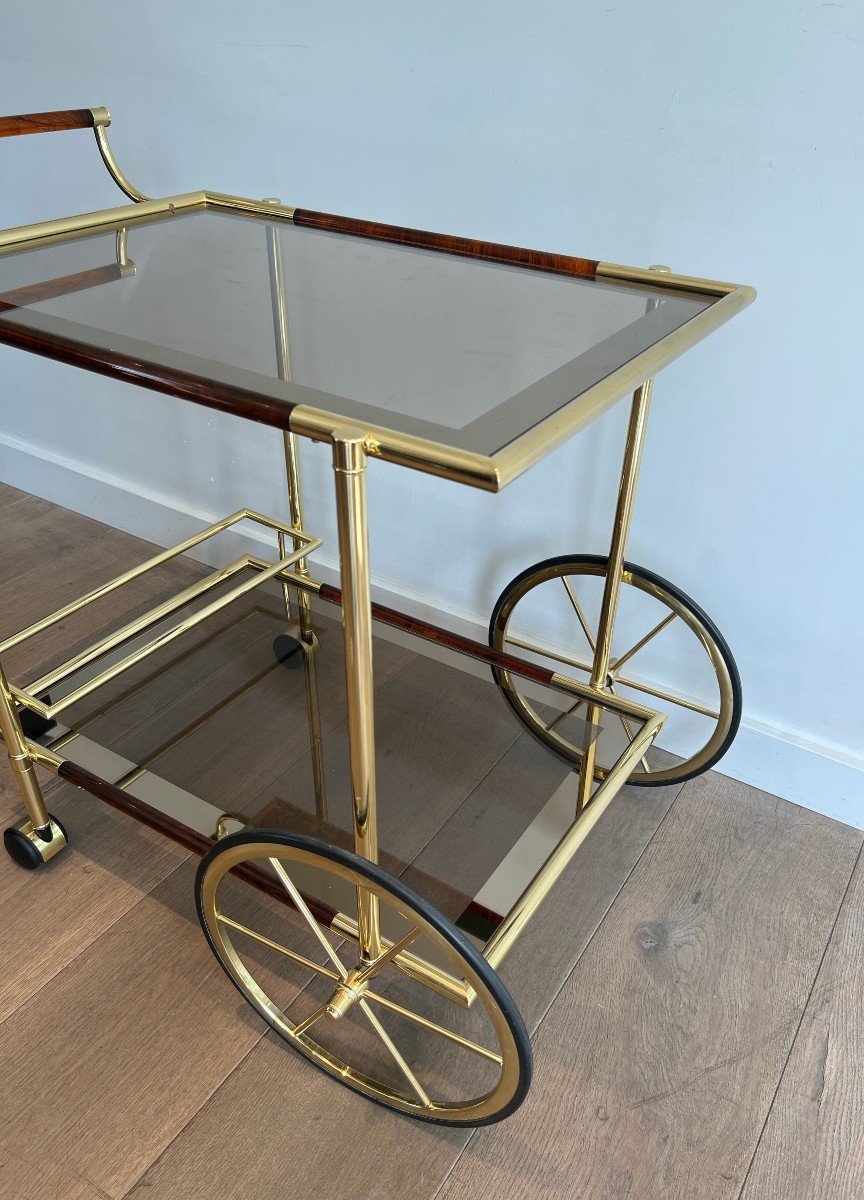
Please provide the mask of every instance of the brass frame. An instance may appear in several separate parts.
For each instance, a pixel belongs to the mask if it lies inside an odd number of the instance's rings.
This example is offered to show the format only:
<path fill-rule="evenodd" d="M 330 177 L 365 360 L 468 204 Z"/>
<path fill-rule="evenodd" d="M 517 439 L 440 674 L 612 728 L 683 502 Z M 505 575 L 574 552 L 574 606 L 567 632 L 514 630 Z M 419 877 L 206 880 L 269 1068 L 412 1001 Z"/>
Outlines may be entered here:
<path fill-rule="evenodd" d="M 555 674 L 554 685 L 585 702 L 591 712 L 607 708 L 642 725 L 620 757 L 592 792 L 592 770 L 585 771 L 575 821 L 488 942 L 484 957 L 497 968 L 663 726 L 664 715 L 604 691 L 612 632 L 654 374 L 751 303 L 756 294 L 750 287 L 600 262 L 595 278 L 655 294 L 684 295 L 712 301 L 701 313 L 492 455 L 472 453 L 375 425 L 346 426 L 344 418 L 301 403 L 292 408 L 282 428 L 291 525 L 243 509 L 0 643 L 0 653 L 245 517 L 271 527 L 278 535 L 279 557 L 274 564 L 248 554 L 25 687 L 9 687 L 0 667 L 0 728 L 35 832 L 46 830 L 49 820 L 32 764 L 62 769 L 64 759 L 23 736 L 16 703 L 50 718 L 265 579 L 282 581 L 288 614 L 295 596 L 308 663 L 310 724 L 317 704 L 309 598 L 323 589 L 309 574 L 307 558 L 322 543 L 304 533 L 297 436 L 331 443 L 337 508 L 356 852 L 377 862 L 371 589 L 367 523 L 366 472 L 368 458 L 378 458 L 492 492 L 506 486 L 625 395 L 634 393 L 600 626 L 590 683 Z M 106 137 L 111 115 L 103 108 L 92 110 L 94 132 L 101 157 L 117 185 L 135 203 L 0 232 L 0 256 L 100 232 L 116 231 L 118 262 L 126 265 L 126 231 L 139 224 L 208 209 L 266 220 L 277 361 L 279 379 L 291 381 L 291 353 L 277 222 L 292 223 L 296 209 L 273 200 L 257 201 L 206 190 L 151 200 L 131 184 L 117 164 Z M 106 669 L 55 704 L 45 703 L 38 694 L 237 572 L 252 567 L 257 576 Z M 359 888 L 358 923 L 338 914 L 331 928 L 358 943 L 361 962 L 370 963 L 391 948 L 381 934 L 377 899 L 371 890 Z M 472 1003 L 473 988 L 406 950 L 392 957 L 402 969 L 462 1005 Z"/>
<path fill-rule="evenodd" d="M 674 294 L 684 293 L 711 301 L 705 310 L 543 420 L 495 454 L 485 455 L 449 446 L 378 425 L 363 423 L 368 455 L 492 492 L 500 491 L 626 395 L 635 391 L 654 375 L 754 301 L 755 290 L 747 286 L 721 283 L 600 263 L 596 279 Z M 293 224 L 294 207 L 204 191 L 198 191 L 97 212 L 0 231 L 0 255 L 70 240 L 85 235 L 132 227 L 172 216 L 209 209 Z M 291 412 L 286 427 L 291 433 L 330 443 L 346 418 L 306 404 L 297 404 Z"/>
<path fill-rule="evenodd" d="M 711 302 L 705 310 L 543 420 L 495 454 L 485 455 L 458 449 L 380 426 L 363 423 L 367 455 L 497 493 L 619 400 L 645 385 L 657 372 L 753 302 L 756 294 L 752 287 L 600 261 L 596 270 L 595 279 L 663 294 L 684 295 Z M 108 143 L 106 131 L 111 119 L 106 108 L 93 108 L 94 133 L 101 156 L 118 187 L 136 202 L 131 205 L 0 231 L 0 255 L 173 216 L 208 209 L 291 224 L 297 208 L 271 200 L 260 201 L 207 190 L 152 200 L 133 187 L 120 169 Z M 319 441 L 332 442 L 346 418 L 302 403 L 292 409 L 285 431 Z"/>

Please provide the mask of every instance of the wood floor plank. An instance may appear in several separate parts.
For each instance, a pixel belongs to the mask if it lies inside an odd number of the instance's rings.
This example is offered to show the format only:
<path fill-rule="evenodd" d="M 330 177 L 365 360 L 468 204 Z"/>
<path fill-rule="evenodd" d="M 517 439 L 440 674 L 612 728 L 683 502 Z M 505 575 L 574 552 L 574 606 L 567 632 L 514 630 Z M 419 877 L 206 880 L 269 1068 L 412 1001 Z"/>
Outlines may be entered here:
<path fill-rule="evenodd" d="M 5 753 L 5 749 L 0 745 L 0 819 L 4 819 L 15 811 L 20 805 L 19 793 L 11 767 Z"/>
<path fill-rule="evenodd" d="M 60 720 L 100 744 L 139 761 L 153 755 L 230 697 L 232 690 L 247 688 L 255 681 L 255 667 L 243 668 L 246 658 L 258 664 L 259 670 L 276 671 L 278 665 L 271 647 L 275 637 L 285 632 L 284 602 L 258 590 L 215 614 L 174 642 L 154 652 L 65 711 Z M 112 653 L 116 659 L 173 626 L 176 616 L 156 624 Z M 88 671 L 103 670 L 111 659 L 102 657 Z M 85 678 L 83 671 L 74 678 L 77 685 Z"/>
<path fill-rule="evenodd" d="M 0 1157 L 14 1155 L 24 1145 L 39 1148 L 40 1160 L 64 1178 L 63 1188 L 44 1193 L 45 1200 L 65 1200 L 82 1176 L 111 1197 L 120 1198 L 173 1138 L 262 1035 L 263 1025 L 245 1006 L 238 1020 L 239 998 L 224 986 L 226 980 L 196 924 L 192 887 L 195 862 L 184 863 L 0 1026 Z"/>
<path fill-rule="evenodd" d="M 272 615 L 250 609 L 227 618 L 225 611 L 205 622 L 177 643 L 164 647 L 69 710 L 68 723 L 102 745 L 137 760 L 154 753 L 227 699 L 233 689 L 247 687 L 255 675 L 253 663 L 266 663 L 266 669 L 275 670 L 277 666 L 272 650 L 274 635 L 282 630 Z"/>
<path fill-rule="evenodd" d="M 438 1129 L 396 1116 L 348 1091 L 300 1058 L 271 1034 L 266 1036 L 172 1146 L 129 1193 L 130 1200 L 210 1200 L 217 1195 L 239 1200 L 386 1200 L 431 1200 L 442 1175 L 466 1138 L 460 1130 Z M 230 1122 L 231 1136 L 226 1139 L 226 1121 Z"/>
<path fill-rule="evenodd" d="M 185 859 L 187 852 L 161 836 L 63 782 L 57 781 L 45 791 L 49 810 L 62 821 L 70 836 L 70 846 L 38 872 L 28 872 L 15 865 L 6 854 L 0 855 L 0 961 L 5 965 L 0 980 L 0 1023 L 96 939 Z"/>
<path fill-rule="evenodd" d="M 501 967 L 499 972 L 519 1007 L 530 1033 L 534 1034 L 555 996 L 572 972 L 681 790 L 681 784 L 658 788 L 625 787 L 614 800 L 570 866 L 532 920 L 525 933 Z M 656 751 L 657 762 L 664 752 Z"/>
<path fill-rule="evenodd" d="M 16 1147 L 0 1147 L 0 1186 L 4 1200 L 106 1200 L 106 1193 L 82 1175 L 78 1175 L 64 1167 L 42 1161 L 39 1153 L 34 1153 L 31 1146 L 23 1144 Z"/>
<path fill-rule="evenodd" d="M 723 1200 L 737 1197 L 860 846 L 861 833 L 716 775 L 708 775 L 687 784 L 541 1027 L 535 1042 L 535 1087 L 520 1113 L 505 1125 L 477 1132 L 441 1192 L 441 1200 L 489 1194 L 502 1198 L 625 1196 L 634 1200 Z"/>
<path fill-rule="evenodd" d="M 433 1196 L 469 1136 L 463 1131 L 434 1129 L 388 1113 L 333 1083 L 270 1035 L 258 1045 L 132 1191 L 135 1200 L 210 1200 L 214 1194 L 261 1200 L 322 1200 L 403 1197 L 420 1200 Z M 501 973 L 533 1028 L 572 968 L 672 801 L 676 788 L 641 790 L 628 787 L 612 804 L 584 846 L 584 859 L 570 868 L 534 920 L 531 937 L 516 945 Z M 229 1142 L 223 1133 L 229 1124 L 236 1132 Z M 483 1187 L 477 1195 L 495 1195 Z"/>
<path fill-rule="evenodd" d="M 12 818 L 16 819 L 24 814 L 23 803 L 18 785 L 6 755 L 5 748 L 0 741 L 0 820 L 4 823 L 2 827 Z M 43 789 L 50 788 L 55 781 L 53 773 L 40 767 L 36 767 L 36 774 Z"/>
<path fill-rule="evenodd" d="M 864 1037 L 864 860 L 859 860 L 785 1071 L 742 1196 L 742 1200 L 859 1200 L 864 1194 L 864 1089 L 861 1060 Z"/>
<path fill-rule="evenodd" d="M 0 483 L 0 508 L 7 509 L 13 504 L 22 499 L 26 498 L 29 494 L 5 483 Z"/>
<path fill-rule="evenodd" d="M 0 558 L 0 585 L 7 583 L 31 568 L 41 557 L 55 561 L 70 551 L 99 536 L 106 526 L 37 497 L 24 495 L 15 504 L 11 519 L 4 524 L 2 543 L 3 552 Z"/>

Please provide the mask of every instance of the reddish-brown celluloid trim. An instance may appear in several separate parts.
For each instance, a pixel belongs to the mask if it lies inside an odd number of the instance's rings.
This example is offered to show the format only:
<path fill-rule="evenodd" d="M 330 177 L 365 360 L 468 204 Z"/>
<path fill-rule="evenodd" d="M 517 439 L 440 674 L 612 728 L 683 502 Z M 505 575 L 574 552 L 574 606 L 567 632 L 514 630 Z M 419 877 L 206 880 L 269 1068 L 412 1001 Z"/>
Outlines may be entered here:
<path fill-rule="evenodd" d="M 97 776 L 85 768 L 65 759 L 57 770 L 61 777 L 199 855 L 205 854 L 215 842 L 215 838 L 209 838 L 123 790 Z M 265 870 L 250 863 L 241 865 L 233 869 L 232 873 L 273 898 L 294 908 L 290 895 Z M 318 919 L 329 926 L 337 912 L 314 897 L 303 896 L 308 905 Z"/>
<path fill-rule="evenodd" d="M 121 279 L 123 275 L 122 269 L 117 263 L 72 274 L 52 280 L 29 285 L 4 293 L 0 293 L 0 313 L 14 309 L 24 307 Z"/>
<path fill-rule="evenodd" d="M 429 232 L 302 209 L 295 209 L 293 217 L 294 223 L 302 226 L 452 254 L 564 275 L 594 279 L 599 261 L 510 246 L 461 237 Z"/>
<path fill-rule="evenodd" d="M 0 322 L 0 342 L 107 376 L 284 430 L 288 430 L 290 414 L 294 406 L 288 402 L 163 365 L 158 365 L 122 352 L 88 345 L 62 335 L 35 329 L 12 322 Z"/>
<path fill-rule="evenodd" d="M 374 619 L 455 651 L 486 662 L 491 666 L 509 671 L 542 684 L 554 684 L 554 672 L 534 664 L 526 662 L 465 637 L 373 602 L 371 608 Z M 333 585 L 323 584 L 318 594 L 325 602 L 341 605 L 341 590 Z"/>

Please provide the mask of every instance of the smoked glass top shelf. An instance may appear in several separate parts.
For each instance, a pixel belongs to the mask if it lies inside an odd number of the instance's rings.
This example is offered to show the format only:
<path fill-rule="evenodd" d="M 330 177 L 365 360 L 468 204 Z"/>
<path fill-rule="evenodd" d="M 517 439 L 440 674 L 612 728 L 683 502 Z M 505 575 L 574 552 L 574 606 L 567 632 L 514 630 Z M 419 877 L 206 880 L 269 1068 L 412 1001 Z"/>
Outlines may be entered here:
<path fill-rule="evenodd" d="M 620 279 L 604 276 L 604 264 L 544 255 L 553 265 L 496 261 L 451 248 L 435 249 L 266 218 L 203 200 L 199 203 L 154 202 L 111 211 L 94 231 L 92 218 L 66 219 L 62 238 L 9 231 L 0 247 L 0 340 L 304 433 L 326 437 L 326 426 L 358 425 L 371 434 L 372 453 L 457 478 L 448 463 L 475 465 L 478 478 L 462 479 L 495 490 L 750 300 L 745 289 L 635 271 Z M 275 352 L 271 279 L 275 261 L 280 272 L 289 354 L 280 365 Z M 579 263 L 578 274 L 557 264 Z"/>

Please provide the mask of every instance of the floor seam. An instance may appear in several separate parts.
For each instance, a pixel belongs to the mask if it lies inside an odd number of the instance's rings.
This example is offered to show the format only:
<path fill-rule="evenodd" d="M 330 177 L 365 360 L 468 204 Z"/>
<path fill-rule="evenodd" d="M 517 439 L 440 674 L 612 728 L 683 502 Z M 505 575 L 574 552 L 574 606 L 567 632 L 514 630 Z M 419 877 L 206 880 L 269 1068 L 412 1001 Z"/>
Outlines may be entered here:
<path fill-rule="evenodd" d="M 39 997 L 42 991 L 102 940 L 120 921 L 129 916 L 178 870 L 187 863 L 193 855 L 190 853 L 158 880 L 129 907 L 117 916 L 91 941 L 66 962 L 8 1014 L 0 1020 L 0 1028 L 13 1017 L 22 1011 Z"/>
<path fill-rule="evenodd" d="M 149 1171 L 155 1167 L 187 1129 L 204 1111 L 257 1047 L 268 1038 L 272 1031 L 275 1037 L 280 1036 L 264 1021 L 264 1027 L 258 1039 L 254 1042 L 204 1100 L 199 1107 L 188 1119 L 124 1194 L 121 1200 L 126 1200 Z M 285 1008 L 285 1014 L 289 1013 L 295 1003 L 317 977 L 310 973 L 310 977 Z M 263 1020 L 251 1004 L 247 1000 L 243 1012 L 254 1014 L 258 1020 Z M 343 940 L 337 940 L 334 949 L 338 950 L 345 944 Z"/>
<path fill-rule="evenodd" d="M 434 1193 L 429 1200 L 438 1200 L 438 1199 L 461 1158 L 472 1142 L 477 1134 L 477 1130 L 473 1129 L 444 1175 L 438 1187 Z"/>
<path fill-rule="evenodd" d="M 606 909 L 595 925 L 573 965 L 547 1005 L 530 1035 L 533 1040 L 557 999 L 578 968 L 582 959 L 611 911 L 629 882 L 640 863 L 665 823 L 687 785 L 686 780 L 679 787 L 669 806 L 630 868 Z"/>
<path fill-rule="evenodd" d="M 578 968 L 582 958 L 626 886 L 650 846 L 664 824 L 686 786 L 686 782 L 680 785 L 669 806 L 634 862 L 611 901 L 598 921 L 570 970 L 553 996 L 530 1035 L 532 1041 L 566 985 Z M 437 1200 L 462 1157 L 476 1137 L 478 1130 L 474 1129 L 447 1170 L 438 1187 L 429 1200 Z"/>
<path fill-rule="evenodd" d="M 127 1200 L 149 1172 L 156 1167 L 173 1146 L 176 1141 L 207 1107 L 243 1064 L 249 1056 L 267 1037 L 269 1030 L 266 1026 L 249 1048 L 237 1061 L 231 1069 L 216 1085 L 197 1108 L 176 1132 L 169 1141 L 134 1181 L 118 1200 Z M 249 1011 L 254 1012 L 250 1006 Z"/>
<path fill-rule="evenodd" d="M 757 1157 L 793 1052 L 833 938 L 856 872 L 864 854 L 864 842 L 861 843 L 829 931 L 823 951 L 818 964 L 785 1058 L 772 1095 L 739 1191 L 735 1200 L 742 1200 L 751 1171 Z"/>

